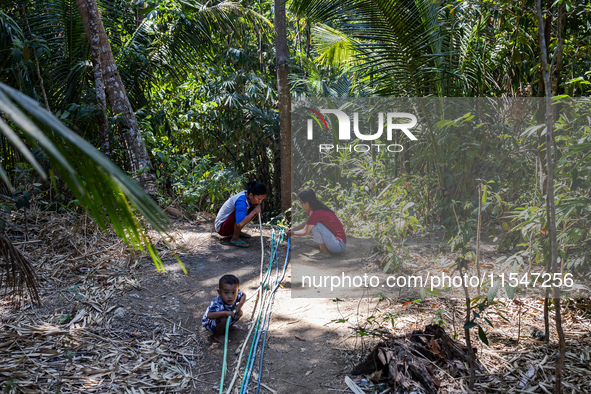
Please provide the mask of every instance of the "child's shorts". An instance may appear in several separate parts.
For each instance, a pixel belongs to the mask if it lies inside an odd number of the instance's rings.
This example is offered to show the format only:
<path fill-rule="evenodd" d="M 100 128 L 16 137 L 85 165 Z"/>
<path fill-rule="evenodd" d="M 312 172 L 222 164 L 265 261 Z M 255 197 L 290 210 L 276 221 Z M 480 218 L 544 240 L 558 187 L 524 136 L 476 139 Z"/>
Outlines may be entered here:
<path fill-rule="evenodd" d="M 220 319 L 204 319 L 206 320 L 202 322 L 203 327 L 207 329 L 209 331 L 213 333 L 215 330 Z M 231 316 L 230 325 L 234 324 L 237 320 L 236 317 L 236 313 L 232 318 Z"/>

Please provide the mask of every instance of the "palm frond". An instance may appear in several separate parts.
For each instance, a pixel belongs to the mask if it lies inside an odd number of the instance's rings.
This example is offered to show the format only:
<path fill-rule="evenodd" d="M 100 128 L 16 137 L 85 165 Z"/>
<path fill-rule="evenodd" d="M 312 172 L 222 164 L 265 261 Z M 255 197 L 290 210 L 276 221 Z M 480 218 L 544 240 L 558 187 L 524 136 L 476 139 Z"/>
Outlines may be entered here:
<path fill-rule="evenodd" d="M 338 30 L 323 24 L 313 26 L 313 35 L 319 57 L 316 59 L 320 64 L 338 66 L 349 66 L 359 64 L 359 60 L 358 56 L 360 53 L 354 49 L 359 43 Z"/>
<path fill-rule="evenodd" d="M 104 229 L 111 223 L 116 234 L 129 245 L 135 248 L 148 251 L 159 268 L 161 264 L 160 258 L 155 254 L 138 215 L 142 216 L 156 231 L 162 233 L 167 229 L 168 218 L 148 195 L 130 178 L 95 148 L 81 137 L 67 128 L 49 112 L 39 106 L 38 102 L 6 85 L 0 84 L 0 109 L 12 123 L 20 129 L 30 143 L 42 149 L 60 174 L 62 179 L 87 211 L 93 216 L 99 226 Z M 7 136 L 6 129 L 2 128 L 0 132 Z M 49 131 L 43 133 L 42 128 Z M 29 113 L 28 117 L 23 110 Z"/>
<path fill-rule="evenodd" d="M 25 256 L 20 252 L 4 234 L 0 233 L 0 287 L 4 288 L 4 296 L 9 294 L 20 296 L 27 290 L 31 298 L 35 302 L 39 304 L 40 300 L 37 289 L 37 278 L 32 266 Z"/>
<path fill-rule="evenodd" d="M 352 65 L 353 70 L 371 77 L 374 84 L 379 87 L 378 94 L 403 96 L 456 95 L 469 92 L 479 72 L 486 74 L 473 49 L 483 25 L 478 23 L 480 16 L 476 9 L 462 3 L 453 8 L 428 0 L 345 0 L 337 2 L 326 0 L 292 0 L 291 11 L 300 16 L 306 16 L 331 27 L 325 28 L 322 24 L 314 30 L 314 38 L 320 52 L 322 61 L 334 60 L 338 63 L 353 56 L 357 63 Z"/>
<path fill-rule="evenodd" d="M 11 53 L 15 40 L 18 40 L 24 43 L 25 39 L 24 34 L 17 22 L 12 18 L 3 12 L 0 11 L 0 70 L 8 69 L 11 59 Z M 0 77 L 2 77 L 1 73 Z"/>

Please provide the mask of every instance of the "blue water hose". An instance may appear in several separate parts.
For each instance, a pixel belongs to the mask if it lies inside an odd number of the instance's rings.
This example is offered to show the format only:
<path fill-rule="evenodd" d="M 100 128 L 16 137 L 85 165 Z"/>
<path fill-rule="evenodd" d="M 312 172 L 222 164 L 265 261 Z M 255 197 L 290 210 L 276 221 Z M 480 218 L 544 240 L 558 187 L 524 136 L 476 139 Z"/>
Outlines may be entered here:
<path fill-rule="evenodd" d="M 256 334 L 251 344 L 251 350 L 245 366 L 245 374 L 243 378 L 240 390 L 240 393 L 244 393 L 247 389 L 250 378 L 256 357 L 258 346 L 266 321 L 270 304 L 267 302 L 270 298 L 270 293 L 268 293 L 263 300 L 261 308 L 261 313 L 263 317 L 262 325 L 259 327 L 257 324 L 256 330 Z M 275 280 L 274 284 L 277 283 L 278 275 L 278 262 L 277 260 L 276 269 L 276 273 Z M 277 240 L 277 246 L 282 240 L 283 234 L 281 233 Z M 279 260 L 278 259 L 278 255 L 274 256 Z M 273 242 L 276 240 L 274 238 Z"/>
<path fill-rule="evenodd" d="M 228 342 L 229 330 L 230 323 L 232 319 L 228 318 L 226 322 L 226 327 L 224 343 L 223 361 L 221 378 L 219 388 L 219 394 L 223 394 L 224 382 L 226 373 L 227 365 L 227 346 Z M 261 261 L 261 282 L 259 286 L 260 287 L 264 286 L 267 282 L 270 276 L 272 269 L 272 261 L 267 270 L 264 279 L 262 276 L 262 268 L 263 258 Z M 261 250 L 263 254 L 262 227 L 261 228 Z M 260 213 L 259 216 L 259 225 L 262 225 L 261 220 Z M 260 313 L 257 319 L 257 325 L 260 318 Z M 273 255 L 273 243 L 272 245 L 271 255 Z M 273 239 L 275 233 L 273 229 Z M 251 297 L 255 294 L 253 293 Z M 233 311 L 236 312 L 236 310 Z"/>
<path fill-rule="evenodd" d="M 262 346 L 261 350 L 261 354 L 259 368 L 259 372 L 257 382 L 256 394 L 258 394 L 260 389 L 263 366 L 264 353 L 266 341 L 271 315 L 272 310 L 270 308 L 269 315 L 267 321 L 267 326 L 265 329 Z M 287 246 L 287 250 L 286 257 L 281 278 L 277 283 L 273 292 L 273 294 L 270 302 L 272 304 L 275 292 L 275 291 L 284 278 L 287 264 L 288 260 L 290 241 L 288 237 Z"/>
<path fill-rule="evenodd" d="M 253 338 L 253 345 L 254 343 L 256 348 L 260 339 L 261 333 L 264 333 L 263 346 L 261 350 L 261 360 L 263 359 L 264 349 L 264 345 L 266 341 L 266 335 L 269 326 L 272 303 L 274 295 L 285 275 L 289 254 L 289 248 L 290 242 L 288 238 L 288 247 L 286 255 L 281 278 L 278 278 L 278 265 L 277 263 L 276 278 L 272 291 L 268 296 L 269 303 L 266 306 L 265 314 L 261 328 L 257 333 L 256 340 Z M 250 360 L 250 355 L 245 368 L 246 371 L 241 388 L 241 394 L 246 392 L 256 357 L 256 349 L 251 363 Z M 262 369 L 262 360 L 259 369 L 257 392 L 260 387 L 260 381 Z"/>
<path fill-rule="evenodd" d="M 254 363 L 253 356 L 253 351 L 255 359 L 261 335 L 264 331 L 261 355 L 261 362 L 259 368 L 259 374 L 257 383 L 257 393 L 260 388 L 260 383 L 262 366 L 267 334 L 270 323 L 271 309 L 275 293 L 285 276 L 288 259 L 290 242 L 288 238 L 287 246 L 288 247 L 282 274 L 280 279 L 277 279 L 279 274 L 278 249 L 279 245 L 282 241 L 284 232 L 281 228 L 279 239 L 275 239 L 275 232 L 274 228 L 271 245 L 270 262 L 269 266 L 265 275 L 265 280 L 262 279 L 263 261 L 263 248 L 262 227 L 261 230 L 261 283 L 258 288 L 259 292 L 257 294 L 261 295 L 264 289 L 269 289 L 269 284 L 273 262 L 277 260 L 276 269 L 275 282 L 272 291 L 268 292 L 261 300 L 260 309 L 257 318 L 256 326 L 251 326 L 248 336 L 253 329 L 257 332 L 256 336 L 253 340 L 246 364 L 245 369 L 245 375 L 240 390 L 241 394 L 246 391 Z M 230 393 L 239 372 L 240 363 L 246 342 L 242 346 L 238 363 L 234 376 L 227 390 L 227 394 Z M 261 326 L 261 315 L 263 315 L 263 323 Z M 261 224 L 259 214 L 259 225 Z"/>
<path fill-rule="evenodd" d="M 260 321 L 261 316 L 265 316 L 268 294 L 265 294 L 264 298 L 261 301 L 261 305 L 257 319 L 257 323 L 255 329 L 255 336 L 252 341 L 248 357 L 245 366 L 245 374 L 243 377 L 240 389 L 240 393 L 243 393 L 245 389 L 245 385 L 248 381 L 247 377 L 251 374 L 253 359 L 253 354 L 256 358 L 256 353 L 260 336 L 261 329 L 259 327 L 261 320 Z M 273 235 L 272 242 L 272 249 L 275 243 L 275 238 Z M 270 267 L 272 266 L 275 259 L 270 261 Z M 264 319 L 261 327 L 262 328 L 265 324 Z M 276 282 L 277 277 L 276 275 L 275 280 Z"/>

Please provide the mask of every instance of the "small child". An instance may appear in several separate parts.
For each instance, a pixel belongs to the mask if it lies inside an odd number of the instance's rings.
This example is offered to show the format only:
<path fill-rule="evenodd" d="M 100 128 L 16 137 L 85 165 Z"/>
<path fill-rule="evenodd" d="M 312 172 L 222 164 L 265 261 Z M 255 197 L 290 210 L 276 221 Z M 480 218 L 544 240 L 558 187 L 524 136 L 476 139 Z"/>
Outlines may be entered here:
<path fill-rule="evenodd" d="M 219 280 L 219 284 L 218 295 L 210 304 L 202 318 L 202 326 L 213 333 L 213 339 L 218 342 L 223 343 L 226 326 L 227 318 L 230 317 L 230 330 L 238 330 L 243 329 L 234 323 L 239 320 L 243 313 L 241 309 L 246 300 L 246 295 L 239 291 L 239 279 L 233 275 L 229 274 L 222 276 Z"/>

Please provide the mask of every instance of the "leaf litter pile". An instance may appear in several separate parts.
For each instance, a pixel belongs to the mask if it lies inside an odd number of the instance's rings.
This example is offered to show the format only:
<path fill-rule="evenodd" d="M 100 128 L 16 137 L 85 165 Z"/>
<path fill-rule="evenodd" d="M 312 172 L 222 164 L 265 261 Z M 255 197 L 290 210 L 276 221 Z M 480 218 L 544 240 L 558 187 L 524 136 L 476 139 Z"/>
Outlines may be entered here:
<path fill-rule="evenodd" d="M 97 229 L 93 221 L 85 215 L 73 215 L 30 211 L 26 227 L 23 216 L 14 215 L 8 233 L 12 241 L 32 263 L 38 277 L 42 306 L 15 304 L 14 300 L 3 299 L 0 305 L 2 328 L 0 332 L 0 388 L 5 392 L 37 393 L 42 392 L 116 392 L 129 393 L 179 391 L 191 391 L 199 380 L 196 371 L 203 347 L 199 338 L 177 323 L 159 324 L 150 319 L 131 321 L 125 318 L 125 309 L 129 309 L 111 302 L 116 295 L 141 287 L 133 273 L 140 263 L 141 256 L 131 251 L 117 238 Z M 161 256 L 165 258 L 169 251 L 157 244 Z"/>
<path fill-rule="evenodd" d="M 377 307 L 359 320 L 353 331 L 365 338 L 372 337 L 379 342 L 366 351 L 345 379 L 348 387 L 353 393 L 469 393 L 469 359 L 464 334 L 464 324 L 466 313 L 465 300 L 461 299 L 435 297 L 401 303 L 389 300 L 387 307 Z M 550 343 L 544 343 L 543 299 L 533 298 L 512 299 L 496 299 L 484 310 L 478 320 L 484 339 L 480 338 L 476 328 L 471 329 L 471 344 L 476 353 L 475 384 L 473 393 L 554 393 L 555 365 L 558 352 L 558 338 L 556 332 L 554 308 L 550 305 Z M 568 299 L 562 301 L 562 322 L 566 339 L 566 351 L 562 374 L 563 393 L 591 393 L 591 301 L 587 299 Z M 416 248 L 411 257 L 415 262 L 424 259 L 429 253 Z M 478 301 L 482 301 L 482 297 L 472 299 L 472 311 Z M 451 263 L 454 257 L 441 255 Z"/>
<path fill-rule="evenodd" d="M 353 368 L 346 378 L 347 386 L 356 393 L 468 393 L 469 359 L 463 334 L 463 321 L 465 310 L 459 300 L 437 299 L 388 307 L 388 314 L 404 315 L 392 321 L 391 326 L 371 317 L 367 322 L 354 328 L 357 333 L 367 333 L 380 339 Z M 531 299 L 518 301 L 502 300 L 487 315 L 495 328 L 487 327 L 488 346 L 472 335 L 472 346 L 476 351 L 476 375 L 474 391 L 480 393 L 506 392 L 511 393 L 553 393 L 555 380 L 554 372 L 558 347 L 554 324 L 551 320 L 551 344 L 543 342 L 543 325 L 542 300 Z M 591 345 L 590 316 L 581 311 L 582 305 L 578 305 L 576 310 L 571 304 L 563 314 L 566 339 L 566 356 L 563 368 L 563 389 L 565 393 L 591 393 Z M 431 324 L 418 328 L 430 319 L 426 316 L 436 308 L 448 308 L 437 321 L 443 325 Z M 589 309 L 588 300 L 584 300 L 585 307 Z"/>

